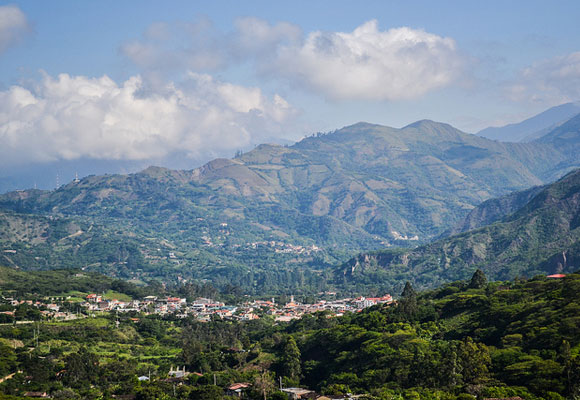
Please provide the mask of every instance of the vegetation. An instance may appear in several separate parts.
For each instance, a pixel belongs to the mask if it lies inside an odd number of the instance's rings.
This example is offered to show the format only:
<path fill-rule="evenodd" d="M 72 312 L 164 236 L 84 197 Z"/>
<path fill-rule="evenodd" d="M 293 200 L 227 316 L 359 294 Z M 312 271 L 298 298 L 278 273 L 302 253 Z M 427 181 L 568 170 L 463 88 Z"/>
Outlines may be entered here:
<path fill-rule="evenodd" d="M 577 162 L 576 153 L 568 151 L 579 138 L 574 126 L 550 140 L 531 143 L 501 143 L 461 132 L 448 125 L 421 121 L 401 129 L 361 123 L 327 134 L 317 134 L 289 147 L 264 145 L 230 160 L 217 159 L 194 171 L 176 171 L 153 167 L 136 174 L 91 176 L 52 191 L 29 190 L 0 195 L 0 243 L 2 264 L 28 269 L 81 268 L 127 279 L 146 280 L 157 278 L 165 281 L 210 279 L 219 288 L 231 283 L 249 293 L 319 292 L 331 283 L 331 266 L 345 262 L 359 251 L 372 251 L 391 246 L 412 246 L 427 242 L 454 226 L 471 208 L 492 197 L 547 182 L 570 170 Z M 466 277 L 452 274 L 444 280 Z"/>
<path fill-rule="evenodd" d="M 277 325 L 267 318 L 249 322 L 174 320 L 151 316 L 114 315 L 67 322 L 41 321 L 35 324 L 0 327 L 0 370 L 3 375 L 22 370 L 0 385 L 0 391 L 15 398 L 25 391 L 47 391 L 57 398 L 110 398 L 114 395 L 133 395 L 137 398 L 195 399 L 225 398 L 224 388 L 235 382 L 252 383 L 246 394 L 251 399 L 278 398 L 275 382 L 281 377 L 284 385 L 301 385 L 326 394 L 359 393 L 375 399 L 424 398 L 464 399 L 478 397 L 521 397 L 527 400 L 575 398 L 580 392 L 580 275 L 571 274 L 562 279 L 539 277 L 526 281 L 484 283 L 479 272 L 471 280 L 448 284 L 435 290 L 418 293 L 407 283 L 398 304 L 371 307 L 360 313 L 331 319 L 324 313 L 310 315 L 286 325 Z M 178 386 L 164 379 L 172 366 L 183 366 L 192 373 Z M 138 376 L 151 376 L 151 381 L 137 381 Z"/>
<path fill-rule="evenodd" d="M 379 286 L 386 292 L 407 279 L 422 289 L 456 279 L 467 279 L 478 267 L 492 280 L 513 279 L 518 276 L 530 277 L 539 274 L 550 274 L 572 272 L 580 266 L 580 170 L 575 170 L 556 182 L 545 187 L 525 205 L 516 212 L 491 225 L 453 236 L 410 250 L 389 250 L 359 255 L 336 270 L 337 281 L 343 282 L 357 292 L 364 292 L 366 288 Z"/>
<path fill-rule="evenodd" d="M 18 298 L 40 298 L 48 296 L 55 297 L 66 297 L 84 295 L 91 293 L 118 293 L 125 297 L 143 297 L 153 291 L 159 290 L 159 287 L 142 287 L 120 280 L 116 280 L 100 274 L 78 270 L 37 271 L 33 272 L 21 271 L 5 267 L 0 267 L 0 295 L 11 296 Z"/>

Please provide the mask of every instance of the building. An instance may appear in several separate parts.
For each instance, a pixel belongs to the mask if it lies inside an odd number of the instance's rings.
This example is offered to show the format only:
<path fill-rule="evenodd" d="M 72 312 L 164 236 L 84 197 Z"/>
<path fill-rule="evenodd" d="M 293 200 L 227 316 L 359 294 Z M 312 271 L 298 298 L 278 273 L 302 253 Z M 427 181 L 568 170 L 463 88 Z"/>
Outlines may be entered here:
<path fill-rule="evenodd" d="M 303 399 L 314 398 L 315 396 L 315 392 L 311 390 L 308 389 L 291 387 L 292 388 L 285 388 L 280 390 L 286 394 L 287 394 L 289 400 L 294 400 Z"/>

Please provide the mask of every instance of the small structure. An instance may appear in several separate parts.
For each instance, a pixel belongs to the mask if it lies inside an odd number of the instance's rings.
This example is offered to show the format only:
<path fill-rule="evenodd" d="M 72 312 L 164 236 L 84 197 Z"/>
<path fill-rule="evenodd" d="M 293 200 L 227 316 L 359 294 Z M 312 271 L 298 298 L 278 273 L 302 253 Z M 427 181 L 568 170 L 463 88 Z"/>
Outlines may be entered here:
<path fill-rule="evenodd" d="M 252 386 L 248 383 L 235 383 L 227 387 L 226 394 L 228 396 L 233 396 L 237 397 L 242 398 L 244 394 L 244 390 Z"/>
<path fill-rule="evenodd" d="M 189 375 L 189 372 L 186 371 L 185 366 L 184 366 L 182 370 L 181 370 L 177 368 L 174 371 L 173 366 L 171 366 L 168 374 L 170 378 L 175 378 L 182 379 Z"/>
<path fill-rule="evenodd" d="M 281 389 L 282 391 L 283 392 L 287 394 L 289 400 L 294 400 L 312 398 L 315 394 L 315 392 L 311 390 L 302 388 L 289 387 L 291 388 L 285 388 Z"/>
<path fill-rule="evenodd" d="M 557 278 L 555 279 L 563 278 L 567 275 L 564 274 L 554 274 L 546 276 L 548 278 Z"/>

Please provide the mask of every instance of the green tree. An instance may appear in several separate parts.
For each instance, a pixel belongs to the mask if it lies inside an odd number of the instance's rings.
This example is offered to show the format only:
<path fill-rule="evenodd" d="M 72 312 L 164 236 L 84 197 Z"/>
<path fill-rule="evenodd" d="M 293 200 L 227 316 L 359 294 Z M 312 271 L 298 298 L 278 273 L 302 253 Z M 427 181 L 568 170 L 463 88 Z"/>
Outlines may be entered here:
<path fill-rule="evenodd" d="M 298 380 L 300 378 L 301 370 L 301 354 L 295 340 L 292 336 L 288 336 L 283 346 L 282 351 L 282 355 L 280 361 L 281 366 L 280 370 L 283 376 L 285 376 L 289 378 Z"/>
<path fill-rule="evenodd" d="M 403 290 L 401 294 L 401 298 L 399 302 L 400 311 L 407 319 L 412 320 L 416 315 L 418 311 L 417 298 L 417 294 L 410 282 L 407 281 Z"/>
<path fill-rule="evenodd" d="M 202 385 L 195 388 L 190 394 L 189 398 L 193 400 L 219 400 L 223 399 L 223 390 L 219 386 L 211 385 Z"/>
<path fill-rule="evenodd" d="M 484 273 L 481 269 L 477 269 L 474 273 L 471 279 L 469 286 L 469 288 L 477 289 L 481 289 L 485 287 L 487 284 L 487 279 Z"/>
<path fill-rule="evenodd" d="M 567 388 L 566 388 L 568 396 L 572 399 L 576 399 L 580 397 L 580 355 L 570 359 L 567 364 L 565 370 L 565 374 L 567 382 Z"/>
<path fill-rule="evenodd" d="M 458 357 L 464 382 L 473 384 L 480 383 L 486 379 L 488 375 L 489 368 L 491 364 L 491 358 L 487 346 L 481 343 L 475 343 L 471 337 L 467 336 L 459 345 L 458 350 Z"/>
<path fill-rule="evenodd" d="M 11 373 L 16 372 L 16 355 L 13 349 L 9 346 L 1 342 L 0 343 L 0 378 L 5 376 Z"/>

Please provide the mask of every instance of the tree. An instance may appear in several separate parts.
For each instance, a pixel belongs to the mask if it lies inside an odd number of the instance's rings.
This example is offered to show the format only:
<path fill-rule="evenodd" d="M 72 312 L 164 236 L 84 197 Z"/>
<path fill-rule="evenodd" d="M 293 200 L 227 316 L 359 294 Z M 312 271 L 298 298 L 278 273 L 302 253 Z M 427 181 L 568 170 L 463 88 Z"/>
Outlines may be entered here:
<path fill-rule="evenodd" d="M 568 361 L 565 369 L 565 374 L 567 382 L 567 388 L 566 388 L 569 398 L 576 398 L 580 397 L 580 356 L 576 356 Z"/>
<path fill-rule="evenodd" d="M 264 369 L 261 374 L 256 376 L 253 382 L 252 390 L 258 392 L 257 394 L 264 397 L 262 398 L 265 400 L 267 399 L 267 395 L 271 393 L 275 389 L 275 385 L 274 380 L 271 374 Z"/>
<path fill-rule="evenodd" d="M 480 383 L 486 379 L 488 375 L 489 368 L 491 365 L 491 358 L 487 346 L 481 343 L 475 343 L 471 337 L 467 336 L 458 346 L 458 356 L 464 383 L 476 384 Z"/>
<path fill-rule="evenodd" d="M 483 271 L 479 269 L 477 269 L 474 273 L 471 279 L 469 286 L 469 288 L 477 289 L 481 289 L 485 287 L 487 284 L 487 279 Z"/>
<path fill-rule="evenodd" d="M 413 288 L 410 282 L 407 281 L 403 290 L 401 294 L 401 298 L 399 302 L 399 307 L 402 314 L 408 319 L 413 319 L 417 313 L 418 309 L 417 300 L 417 293 Z"/>
<path fill-rule="evenodd" d="M 288 336 L 284 344 L 282 351 L 282 355 L 280 360 L 281 366 L 280 370 L 281 370 L 282 375 L 292 379 L 298 380 L 300 376 L 301 370 L 301 354 L 295 340 L 292 336 Z"/>
<path fill-rule="evenodd" d="M 16 359 L 17 361 L 16 355 L 13 349 L 4 343 L 0 342 L 0 377 L 4 377 L 4 376 L 16 371 L 16 364 L 17 366 Z"/>

